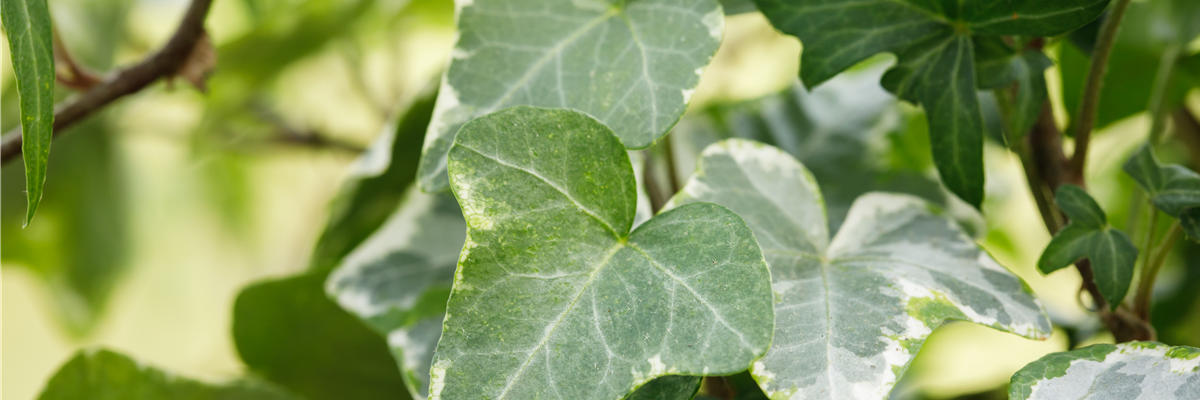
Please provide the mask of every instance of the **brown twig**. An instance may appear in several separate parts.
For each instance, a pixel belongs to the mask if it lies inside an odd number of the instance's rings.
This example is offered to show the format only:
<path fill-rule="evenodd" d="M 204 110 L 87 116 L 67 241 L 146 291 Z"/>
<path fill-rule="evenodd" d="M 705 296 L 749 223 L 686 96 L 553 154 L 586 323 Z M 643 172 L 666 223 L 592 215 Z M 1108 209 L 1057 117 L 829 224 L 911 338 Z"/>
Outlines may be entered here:
<path fill-rule="evenodd" d="M 65 102 L 56 107 L 53 129 L 55 138 L 64 133 L 67 128 L 77 123 L 121 97 L 138 92 L 160 78 L 173 76 L 183 67 L 198 42 L 204 35 L 204 21 L 213 0 L 192 0 L 179 26 L 167 43 L 157 52 L 136 64 L 112 74 L 86 92 Z M 16 128 L 4 134 L 0 142 L 0 164 L 9 162 L 20 155 L 22 142 L 20 129 Z"/>
<path fill-rule="evenodd" d="M 55 61 L 57 66 L 65 67 L 65 71 L 59 71 L 56 74 L 56 80 L 58 83 L 78 91 L 86 91 L 101 83 L 101 78 L 88 69 L 78 64 L 70 54 L 57 31 L 57 29 L 53 29 L 53 49 Z"/>

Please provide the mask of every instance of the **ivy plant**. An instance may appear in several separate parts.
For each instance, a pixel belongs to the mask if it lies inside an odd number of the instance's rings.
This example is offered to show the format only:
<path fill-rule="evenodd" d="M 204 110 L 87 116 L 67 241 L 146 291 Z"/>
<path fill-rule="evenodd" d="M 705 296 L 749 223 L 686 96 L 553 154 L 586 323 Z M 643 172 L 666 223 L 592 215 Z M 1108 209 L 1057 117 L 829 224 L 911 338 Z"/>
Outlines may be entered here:
<path fill-rule="evenodd" d="M 935 330 L 952 321 L 968 322 L 1037 341 L 1065 331 L 1070 344 L 1019 369 L 994 395 L 1016 400 L 1100 397 L 1124 400 L 1200 398 L 1200 352 L 1155 329 L 1188 325 L 1155 320 L 1197 303 L 1195 247 L 1200 231 L 1200 121 L 1186 100 L 1200 81 L 1200 7 L 1195 0 L 961 0 L 458 0 L 438 18 L 457 29 L 433 90 L 381 88 L 375 53 L 358 46 L 393 39 L 434 1 L 399 7 L 389 2 L 304 0 L 284 5 L 248 1 L 240 32 L 209 36 L 205 28 L 212 0 L 192 0 L 167 44 L 132 65 L 97 75 L 74 61 L 45 0 L 0 0 L 12 68 L 5 81 L 3 161 L 24 157 L 22 169 L 4 169 L 4 262 L 28 264 L 47 282 L 70 335 L 83 341 L 99 321 L 132 247 L 120 177 L 118 119 L 141 108 L 95 117 L 97 111 L 162 79 L 182 78 L 202 87 L 219 64 L 193 136 L 198 161 L 235 158 L 231 148 L 267 131 L 279 134 L 263 142 L 334 148 L 351 155 L 324 222 L 316 220 L 291 274 L 250 282 L 231 297 L 230 341 L 245 374 L 220 384 L 185 378 L 104 348 L 80 350 L 49 379 L 39 399 L 457 400 L 461 399 L 878 400 L 910 396 L 895 389 Z M 327 51 L 346 57 L 354 86 L 379 109 L 384 127 L 369 147 L 293 128 L 288 117 L 316 111 L 283 110 L 298 88 L 275 81 L 302 60 L 323 59 Z M 800 39 L 799 81 L 763 91 L 765 97 L 728 99 L 702 84 L 719 48 L 735 59 L 747 35 L 724 35 L 728 17 Z M 1017 272 L 1077 275 L 1081 322 L 1055 319 Z M 1047 237 L 1036 263 L 1003 265 L 990 252 L 1020 253 L 1007 223 L 1019 202 L 1038 212 Z M 1124 175 L 1107 159 L 1087 159 L 1095 131 L 1144 112 L 1150 128 L 1105 145 L 1124 165 Z M 58 151 L 50 163 L 49 147 L 64 128 L 92 116 Z M 1019 162 L 1022 180 L 1001 168 L 987 154 Z M 250 186 L 213 179 L 221 197 Z M 48 194 L 39 219 L 30 227 L 45 187 Z M 1159 285 L 1158 274 L 1184 277 Z M 1153 307 L 1169 293 L 1171 308 Z M 358 118 L 337 107 L 337 118 Z"/>

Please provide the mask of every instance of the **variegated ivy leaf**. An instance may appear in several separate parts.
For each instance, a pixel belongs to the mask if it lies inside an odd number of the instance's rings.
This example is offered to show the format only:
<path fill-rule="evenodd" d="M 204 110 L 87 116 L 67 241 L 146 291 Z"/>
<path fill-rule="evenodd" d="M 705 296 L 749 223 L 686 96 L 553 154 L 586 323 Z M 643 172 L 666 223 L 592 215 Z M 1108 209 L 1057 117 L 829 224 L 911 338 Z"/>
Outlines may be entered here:
<path fill-rule="evenodd" d="M 1070 351 L 1050 354 L 1027 365 L 1013 375 L 1009 388 L 1009 400 L 1103 399 L 1108 400 L 1185 400 L 1200 399 L 1200 349 L 1184 346 L 1172 347 L 1158 342 L 1134 342 L 1114 345 L 1100 344 Z"/>
<path fill-rule="evenodd" d="M 459 37 L 443 80 L 432 123 L 427 134 L 418 179 L 424 191 L 437 191 L 447 188 L 446 155 L 460 126 L 473 118 L 513 105 L 570 108 L 588 113 L 611 127 L 628 149 L 645 148 L 667 132 L 681 116 L 699 82 L 699 76 L 714 55 L 723 35 L 724 15 L 717 0 L 641 0 L 637 1 L 595 0 L 568 1 L 550 0 L 462 0 L 457 2 Z"/>
<path fill-rule="evenodd" d="M 984 198 L 983 145 L 983 121 L 975 91 L 977 74 L 973 37 L 979 35 L 1051 36 L 1067 32 L 1092 20 L 1104 10 L 1109 0 L 1077 0 L 1007 1 L 978 0 L 933 2 L 909 0 L 755 0 L 758 7 L 776 28 L 801 40 L 804 47 L 799 75 L 807 86 L 816 86 L 875 53 L 888 52 L 898 55 L 898 64 L 883 77 L 884 86 L 903 99 L 922 105 L 927 112 L 933 156 L 943 181 L 950 190 L 977 208 Z"/>
<path fill-rule="evenodd" d="M 1200 174 L 1179 165 L 1162 165 L 1154 154 L 1150 145 L 1144 145 L 1125 164 L 1124 169 L 1150 196 L 1155 207 L 1178 219 L 1187 235 L 1194 240 L 1200 240 Z"/>
<path fill-rule="evenodd" d="M 465 239 L 466 226 L 456 201 L 450 193 L 424 194 L 414 188 L 410 189 L 403 203 L 380 228 L 349 254 L 327 280 L 326 291 L 341 307 L 363 319 L 373 328 L 388 337 L 388 343 L 401 368 L 406 385 L 415 399 L 425 399 L 428 394 L 430 367 L 434 348 L 441 334 L 441 327 L 459 253 Z"/>
<path fill-rule="evenodd" d="M 1090 262 L 1097 287 L 1111 308 L 1116 309 L 1124 299 L 1131 282 L 1138 250 L 1129 237 L 1124 232 L 1109 225 L 1105 213 L 1094 200 L 1080 187 L 1068 184 L 1059 187 L 1055 195 L 1056 202 L 1071 221 L 1054 236 L 1038 260 L 1038 268 L 1042 273 L 1047 274 L 1068 266 L 1086 257 Z"/>
<path fill-rule="evenodd" d="M 704 201 L 725 205 L 743 217 L 754 232 L 771 268 L 776 296 L 776 333 L 771 349 L 750 371 L 771 399 L 884 399 L 927 336 L 947 319 L 970 321 L 1031 338 L 1046 338 L 1052 326 L 1025 284 L 995 261 L 929 202 L 907 195 L 868 193 L 853 204 L 846 220 L 831 241 L 827 232 L 823 199 L 814 178 L 798 161 L 776 148 L 741 139 L 729 139 L 706 148 L 692 178 L 666 207 L 687 207 L 690 203 Z"/>
<path fill-rule="evenodd" d="M 449 156 L 450 181 L 467 220 L 468 229 L 431 374 L 431 399 L 487 398 L 494 399 L 617 399 L 654 378 L 667 375 L 731 374 L 744 369 L 767 350 L 774 328 L 769 271 L 751 231 L 737 214 L 715 204 L 693 204 L 659 214 L 630 232 L 635 212 L 636 194 L 633 171 L 620 139 L 602 123 L 578 111 L 514 107 L 471 121 L 458 134 Z"/>

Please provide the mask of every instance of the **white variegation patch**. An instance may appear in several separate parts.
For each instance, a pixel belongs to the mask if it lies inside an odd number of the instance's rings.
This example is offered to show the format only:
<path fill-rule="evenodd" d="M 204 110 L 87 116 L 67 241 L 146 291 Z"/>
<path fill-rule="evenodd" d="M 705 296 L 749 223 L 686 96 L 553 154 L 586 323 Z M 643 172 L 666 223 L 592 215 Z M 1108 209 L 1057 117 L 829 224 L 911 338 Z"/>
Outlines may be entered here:
<path fill-rule="evenodd" d="M 1102 394 L 1104 399 L 1119 400 L 1190 400 L 1200 398 L 1200 349 L 1184 346 L 1174 347 L 1154 342 L 1135 342 L 1115 345 L 1101 344 L 1067 352 L 1050 354 L 1028 365 L 1014 375 L 1010 387 L 1010 400 L 1035 400 L 1080 399 Z"/>

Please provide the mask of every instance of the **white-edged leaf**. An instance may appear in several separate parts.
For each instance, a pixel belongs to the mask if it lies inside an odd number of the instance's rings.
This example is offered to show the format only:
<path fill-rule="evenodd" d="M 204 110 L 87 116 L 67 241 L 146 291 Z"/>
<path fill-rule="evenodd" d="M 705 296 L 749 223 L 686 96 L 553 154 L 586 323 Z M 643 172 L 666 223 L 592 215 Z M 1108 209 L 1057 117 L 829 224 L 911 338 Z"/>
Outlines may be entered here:
<path fill-rule="evenodd" d="M 1098 344 L 1066 352 L 1052 353 L 1027 365 L 1013 375 L 1009 388 L 1009 400 L 1048 400 L 1071 399 L 1118 400 L 1185 400 L 1200 399 L 1200 349 L 1186 346 L 1172 347 L 1158 342 L 1132 342 L 1114 345 Z"/>
<path fill-rule="evenodd" d="M 724 14 L 717 0 L 565 1 L 539 0 L 461 0 L 456 3 L 459 34 L 448 70 L 444 75 L 432 123 L 427 134 L 418 178 L 423 190 L 430 192 L 447 188 L 446 156 L 459 128 L 473 118 L 514 105 L 570 108 L 588 113 L 611 127 L 629 149 L 645 148 L 666 133 L 683 114 L 704 70 L 720 44 L 724 28 Z"/>
<path fill-rule="evenodd" d="M 411 393 L 415 399 L 425 399 L 428 394 L 430 365 L 434 348 L 441 334 L 441 325 L 459 253 L 465 239 L 466 226 L 456 201 L 450 193 L 428 194 L 420 192 L 415 186 L 409 189 L 405 199 L 384 225 L 351 252 L 327 280 L 326 291 L 340 306 L 361 318 L 376 330 L 386 335 Z"/>
<path fill-rule="evenodd" d="M 662 213 L 630 231 L 634 219 L 636 198 L 633 171 L 623 145 L 611 130 L 597 120 L 577 111 L 514 107 L 472 121 L 459 132 L 449 156 L 450 181 L 469 225 L 432 370 L 431 398 L 561 399 L 613 399 L 622 397 L 654 378 L 667 375 L 731 374 L 744 369 L 767 350 L 774 328 L 769 271 L 753 235 L 742 219 L 724 207 L 712 204 L 693 204 Z"/>
<path fill-rule="evenodd" d="M 998 264 L 932 204 L 908 195 L 868 193 L 853 204 L 843 225 L 831 241 L 827 233 L 823 200 L 816 182 L 800 162 L 776 148 L 747 140 L 729 139 L 705 149 L 694 176 L 668 204 L 668 208 L 700 201 L 721 204 L 740 214 L 754 232 L 771 268 L 776 296 L 776 332 L 773 345 L 764 358 L 753 364 L 752 372 L 766 393 L 773 399 L 825 398 L 838 399 L 884 399 L 931 331 L 948 319 L 970 321 L 1031 338 L 1046 338 L 1051 324 L 1025 284 Z"/>

